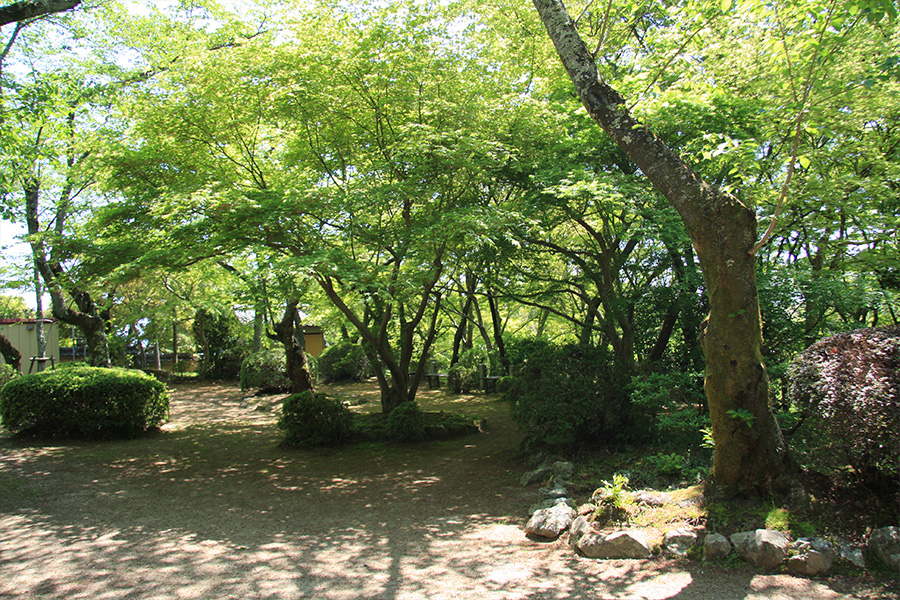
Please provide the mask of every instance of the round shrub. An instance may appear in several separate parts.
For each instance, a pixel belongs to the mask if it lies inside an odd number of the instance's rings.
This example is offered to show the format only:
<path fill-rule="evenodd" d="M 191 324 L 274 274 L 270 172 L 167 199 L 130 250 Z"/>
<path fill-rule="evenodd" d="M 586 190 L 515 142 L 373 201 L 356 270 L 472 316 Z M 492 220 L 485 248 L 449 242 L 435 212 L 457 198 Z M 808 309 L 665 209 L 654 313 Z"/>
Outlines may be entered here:
<path fill-rule="evenodd" d="M 851 465 L 862 478 L 880 480 L 900 474 L 897 441 L 900 437 L 900 327 L 860 329 L 827 337 L 812 345 L 795 359 L 790 372 L 791 381 L 789 399 L 802 413 L 817 435 L 814 442 L 821 446 L 821 456 Z M 840 464 L 830 465 L 839 468 Z"/>
<path fill-rule="evenodd" d="M 290 389 L 291 382 L 287 378 L 285 371 L 285 355 L 283 350 L 266 350 L 252 354 L 243 360 L 240 371 L 240 385 L 242 390 L 252 389 L 267 392 L 271 391 L 275 392 L 283 390 Z"/>
<path fill-rule="evenodd" d="M 19 377 L 0 389 L 0 419 L 5 427 L 15 433 L 32 433 L 41 435 L 101 438 L 132 437 L 144 431 L 158 427 L 167 422 L 169 414 L 169 397 L 165 386 L 154 378 L 139 371 L 119 368 L 101 368 L 80 364 Z"/>
<path fill-rule="evenodd" d="M 318 358 L 318 373 L 326 381 L 333 382 L 353 380 L 358 381 L 364 379 L 368 372 L 368 361 L 363 348 L 358 344 L 354 344 L 348 341 L 342 341 L 325 349 Z"/>
<path fill-rule="evenodd" d="M 353 432 L 352 414 L 339 400 L 330 398 L 323 394 L 307 392 L 290 395 L 282 404 L 282 413 L 277 426 L 284 431 L 283 445 L 294 447 L 310 447 L 336 445 L 346 441 Z"/>
<path fill-rule="evenodd" d="M 460 394 L 466 394 L 477 388 L 479 383 L 479 376 L 477 368 L 457 364 L 450 368 L 447 375 L 448 387 L 453 393 Z"/>
<path fill-rule="evenodd" d="M 424 416 L 418 404 L 414 402 L 403 402 L 391 411 L 387 419 L 387 427 L 390 438 L 396 441 L 403 442 L 416 442 L 423 441 L 426 437 L 425 421 Z"/>

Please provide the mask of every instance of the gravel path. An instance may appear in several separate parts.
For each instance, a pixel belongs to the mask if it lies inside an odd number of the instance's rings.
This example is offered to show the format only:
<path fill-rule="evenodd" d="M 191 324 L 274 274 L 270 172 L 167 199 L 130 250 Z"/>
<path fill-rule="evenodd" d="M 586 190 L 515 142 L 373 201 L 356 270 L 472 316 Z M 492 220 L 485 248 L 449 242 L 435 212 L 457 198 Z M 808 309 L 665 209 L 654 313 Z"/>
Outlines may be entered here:
<path fill-rule="evenodd" d="M 128 442 L 32 444 L 0 436 L 0 598 L 135 599 L 459 599 L 810 599 L 887 597 L 854 582 L 818 581 L 663 559 L 648 561 L 596 561 L 575 557 L 562 542 L 542 543 L 527 539 L 522 532 L 526 507 L 535 500 L 535 491 L 517 485 L 523 467 L 515 458 L 516 432 L 496 401 L 465 406 L 488 416 L 488 433 L 451 441 L 411 447 L 356 446 L 335 451 L 306 452 L 279 450 L 273 413 L 250 410 L 232 385 L 212 384 L 176 387 L 171 421 L 160 434 Z"/>

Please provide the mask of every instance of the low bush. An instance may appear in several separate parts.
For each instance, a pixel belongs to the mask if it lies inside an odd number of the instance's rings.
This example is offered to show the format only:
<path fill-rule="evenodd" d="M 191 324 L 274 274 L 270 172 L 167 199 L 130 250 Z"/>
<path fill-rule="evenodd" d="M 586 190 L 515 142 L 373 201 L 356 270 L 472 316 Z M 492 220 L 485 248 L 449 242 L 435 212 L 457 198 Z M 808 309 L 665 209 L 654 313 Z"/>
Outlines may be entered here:
<path fill-rule="evenodd" d="M 116 368 L 108 369 L 73 363 L 69 366 L 24 376 L 10 382 L 0 390 L 0 419 L 4 426 L 15 433 L 31 433 L 40 435 L 100 438 L 132 437 L 144 431 L 159 427 L 169 419 L 169 397 L 165 386 L 154 378 L 139 371 Z"/>
<path fill-rule="evenodd" d="M 240 371 L 240 385 L 242 390 L 252 389 L 265 392 L 272 391 L 278 391 L 290 389 L 291 382 L 287 378 L 285 370 L 285 357 L 284 350 L 266 350 L 252 354 L 243 360 Z"/>
<path fill-rule="evenodd" d="M 354 432 L 352 414 L 339 400 L 328 397 L 324 394 L 307 392 L 290 395 L 283 403 L 281 416 L 277 426 L 284 431 L 283 445 L 294 447 L 310 447 L 336 445 L 347 441 Z"/>
<path fill-rule="evenodd" d="M 477 368 L 458 364 L 451 367 L 448 371 L 447 379 L 448 383 L 448 387 L 454 394 L 466 394 L 478 388 L 479 380 L 479 376 Z"/>
<path fill-rule="evenodd" d="M 862 480 L 883 482 L 894 480 L 900 473 L 897 442 L 900 437 L 900 327 L 862 329 L 827 337 L 814 344 L 796 358 L 790 372 L 789 400 L 803 416 L 807 442 L 811 444 L 819 460 L 833 463 L 827 466 L 837 469 L 848 463 Z"/>
<path fill-rule="evenodd" d="M 318 373 L 327 382 L 352 381 L 359 381 L 364 379 L 368 373 L 368 360 L 362 347 L 358 344 L 354 344 L 348 341 L 342 341 L 325 349 L 318 358 Z"/>
<path fill-rule="evenodd" d="M 515 376 L 504 384 L 507 389 L 504 396 L 512 405 L 511 415 L 527 433 L 526 445 L 539 444 L 558 446 L 589 442 L 602 442 L 627 439 L 632 422 L 631 408 L 626 391 L 626 382 L 607 355 L 595 348 L 576 344 L 558 346 L 542 340 L 532 340 L 520 346 L 514 346 L 512 354 L 518 362 L 513 363 Z"/>
<path fill-rule="evenodd" d="M 425 421 L 424 416 L 418 404 L 414 402 L 404 402 L 392 410 L 388 416 L 387 421 L 387 428 L 390 438 L 395 441 L 404 442 L 416 442 L 423 441 L 426 437 Z"/>

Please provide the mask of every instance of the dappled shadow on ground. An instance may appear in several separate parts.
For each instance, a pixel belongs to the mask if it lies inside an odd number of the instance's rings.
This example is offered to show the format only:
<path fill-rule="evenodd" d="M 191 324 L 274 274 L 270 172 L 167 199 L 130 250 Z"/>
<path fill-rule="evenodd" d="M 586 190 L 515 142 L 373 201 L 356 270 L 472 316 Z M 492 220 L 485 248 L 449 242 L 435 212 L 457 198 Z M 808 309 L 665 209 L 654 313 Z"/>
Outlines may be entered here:
<path fill-rule="evenodd" d="M 500 406 L 481 399 L 477 409 L 492 422 L 487 434 L 417 446 L 359 445 L 331 451 L 290 451 L 279 449 L 273 414 L 242 407 L 242 395 L 230 385 L 204 386 L 190 399 L 173 403 L 173 421 L 162 433 L 128 442 L 32 444 L 0 438 L 0 598 L 187 598 L 432 599 L 469 598 L 523 599 L 628 598 L 846 598 L 825 583 L 668 561 L 593 561 L 575 557 L 561 542 L 534 543 L 522 531 L 526 507 L 535 500 L 535 491 L 517 485 L 523 467 L 514 454 L 518 436 Z"/>

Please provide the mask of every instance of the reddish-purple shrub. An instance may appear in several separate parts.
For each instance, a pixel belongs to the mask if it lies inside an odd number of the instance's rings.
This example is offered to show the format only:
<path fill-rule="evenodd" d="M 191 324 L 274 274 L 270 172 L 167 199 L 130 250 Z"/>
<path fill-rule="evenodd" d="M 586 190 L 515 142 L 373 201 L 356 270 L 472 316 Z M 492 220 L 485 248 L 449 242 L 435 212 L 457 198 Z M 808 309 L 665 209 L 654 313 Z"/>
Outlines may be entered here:
<path fill-rule="evenodd" d="M 896 476 L 900 470 L 898 459 L 900 452 L 900 327 L 861 329 L 831 336 L 820 340 L 798 356 L 791 369 L 790 401 L 802 411 L 812 426 L 819 428 L 828 445 L 834 452 L 834 458 L 848 464 L 863 478 Z"/>

